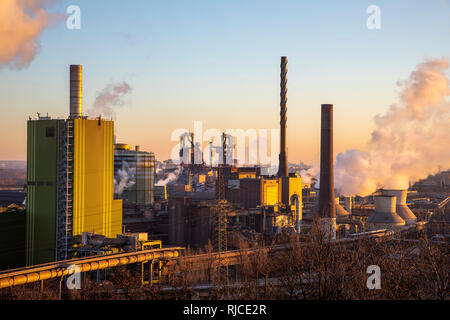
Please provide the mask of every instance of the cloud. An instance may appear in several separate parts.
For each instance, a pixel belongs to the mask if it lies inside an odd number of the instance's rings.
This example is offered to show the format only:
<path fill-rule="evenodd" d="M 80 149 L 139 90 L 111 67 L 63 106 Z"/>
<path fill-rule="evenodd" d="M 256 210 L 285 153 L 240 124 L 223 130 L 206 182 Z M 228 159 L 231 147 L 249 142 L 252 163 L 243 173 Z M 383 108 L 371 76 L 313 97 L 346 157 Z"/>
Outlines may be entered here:
<path fill-rule="evenodd" d="M 132 91 L 131 85 L 124 81 L 120 83 L 112 83 L 108 84 L 105 88 L 98 92 L 96 98 L 92 107 L 87 113 L 91 116 L 114 117 L 114 112 L 113 107 L 122 106 L 124 105 L 123 97 Z"/>
<path fill-rule="evenodd" d="M 26 68 L 34 58 L 39 50 L 40 46 L 39 38 L 45 29 L 61 21 L 65 16 L 65 14 L 57 13 L 49 13 L 46 8 L 57 0 L 0 0 L 0 66 L 7 66 L 12 69 L 19 69 Z"/>
<path fill-rule="evenodd" d="M 399 81 L 397 84 L 400 89 L 399 99 L 398 103 L 391 105 L 388 111 L 383 115 L 378 115 L 374 118 L 376 127 L 372 134 L 368 146 L 367 151 L 351 150 L 338 154 L 335 166 L 335 186 L 343 195 L 368 195 L 380 187 L 399 189 L 407 189 L 409 184 L 427 176 L 437 171 L 438 167 L 450 168 L 450 149 L 447 144 L 450 136 L 450 104 L 447 99 L 450 95 L 449 81 L 445 73 L 449 67 L 449 62 L 445 59 L 433 59 L 419 64 L 406 81 Z"/>

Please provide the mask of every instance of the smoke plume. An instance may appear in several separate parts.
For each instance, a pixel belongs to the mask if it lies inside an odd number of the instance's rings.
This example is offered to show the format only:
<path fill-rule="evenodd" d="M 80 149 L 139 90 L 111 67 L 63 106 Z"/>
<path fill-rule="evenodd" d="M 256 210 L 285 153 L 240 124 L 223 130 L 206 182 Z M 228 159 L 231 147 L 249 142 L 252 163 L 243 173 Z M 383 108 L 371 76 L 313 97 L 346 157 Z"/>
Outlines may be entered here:
<path fill-rule="evenodd" d="M 45 8 L 57 0 L 0 0 L 0 67 L 4 65 L 14 69 L 19 69 L 27 67 L 34 58 L 40 47 L 39 37 L 45 29 L 53 24 L 61 21 L 65 14 L 57 13 L 49 13 Z"/>
<path fill-rule="evenodd" d="M 112 83 L 108 84 L 105 88 L 98 92 L 94 103 L 92 107 L 87 113 L 91 116 L 96 117 L 100 116 L 110 118 L 114 117 L 114 112 L 113 108 L 119 106 L 124 106 L 124 96 L 131 93 L 132 89 L 130 85 L 124 81 L 121 83 Z"/>
<path fill-rule="evenodd" d="M 449 63 L 445 58 L 422 62 L 411 74 L 408 80 L 397 82 L 400 91 L 398 103 L 391 105 L 387 113 L 374 117 L 376 128 L 372 133 L 366 152 L 358 150 L 349 150 L 337 155 L 335 167 L 335 178 L 337 190 L 344 195 L 367 195 L 375 191 L 378 187 L 397 189 L 407 189 L 409 184 L 427 176 L 437 171 L 439 167 L 450 168 L 450 150 L 448 142 L 450 135 L 450 103 L 446 100 L 450 94 L 449 81 L 444 72 L 449 68 Z"/>
<path fill-rule="evenodd" d="M 307 169 L 301 170 L 300 173 L 302 180 L 303 183 L 312 183 L 314 178 L 317 180 L 318 180 L 319 175 L 320 167 L 319 163 L 314 163 L 314 165 Z M 319 185 L 317 182 L 316 187 L 320 186 Z"/>
<path fill-rule="evenodd" d="M 181 172 L 181 169 L 178 168 L 174 171 L 169 173 L 165 179 L 159 179 L 155 185 L 156 186 L 164 186 L 168 184 L 169 182 L 173 182 L 177 180 Z"/>
<path fill-rule="evenodd" d="M 136 168 L 130 168 L 128 164 L 129 163 L 123 162 L 122 164 L 122 168 L 118 170 L 117 179 L 115 177 L 114 182 L 114 193 L 120 196 L 123 192 L 124 190 L 129 188 L 135 184 L 136 182 L 135 176 L 136 172 Z"/>

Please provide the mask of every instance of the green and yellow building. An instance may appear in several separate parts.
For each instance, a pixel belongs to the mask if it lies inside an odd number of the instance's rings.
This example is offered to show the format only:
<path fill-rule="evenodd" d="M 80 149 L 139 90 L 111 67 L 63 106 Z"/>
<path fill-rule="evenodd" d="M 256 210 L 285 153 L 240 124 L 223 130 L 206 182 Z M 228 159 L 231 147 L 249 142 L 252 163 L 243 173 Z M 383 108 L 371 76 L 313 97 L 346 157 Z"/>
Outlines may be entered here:
<path fill-rule="evenodd" d="M 31 265 L 69 258 L 71 254 L 71 238 L 84 232 L 94 232 L 111 238 L 122 232 L 122 200 L 113 200 L 114 180 L 114 122 L 101 119 L 90 120 L 85 117 L 64 120 L 45 117 L 28 121 L 27 192 L 27 223 L 26 264 Z"/>
<path fill-rule="evenodd" d="M 94 232 L 110 238 L 122 233 L 122 200 L 113 199 L 114 187 L 114 122 L 100 118 L 90 119 L 82 115 L 82 65 L 70 65 L 70 113 L 68 119 L 52 119 L 47 116 L 28 120 L 27 155 L 27 194 L 26 217 L 26 265 L 32 265 L 71 258 L 73 251 L 73 237 L 86 232 Z"/>

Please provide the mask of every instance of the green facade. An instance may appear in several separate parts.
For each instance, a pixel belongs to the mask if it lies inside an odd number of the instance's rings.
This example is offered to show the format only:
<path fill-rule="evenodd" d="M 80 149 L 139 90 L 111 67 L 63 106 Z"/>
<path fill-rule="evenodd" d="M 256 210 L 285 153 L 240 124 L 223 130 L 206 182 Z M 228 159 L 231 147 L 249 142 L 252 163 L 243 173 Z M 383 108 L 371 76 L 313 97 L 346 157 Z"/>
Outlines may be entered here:
<path fill-rule="evenodd" d="M 59 126 L 64 125 L 64 120 L 28 120 L 28 127 L 27 152 L 27 221 L 26 254 L 26 265 L 32 265 L 44 263 L 55 260 L 56 240 L 56 231 L 57 175 L 58 138 Z"/>

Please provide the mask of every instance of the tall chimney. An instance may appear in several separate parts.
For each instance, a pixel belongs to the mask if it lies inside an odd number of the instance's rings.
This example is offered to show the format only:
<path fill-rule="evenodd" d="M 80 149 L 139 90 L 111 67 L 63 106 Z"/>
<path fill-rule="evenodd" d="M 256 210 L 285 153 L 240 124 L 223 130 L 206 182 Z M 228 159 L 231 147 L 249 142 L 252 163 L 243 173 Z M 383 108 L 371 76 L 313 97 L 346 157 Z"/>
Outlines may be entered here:
<path fill-rule="evenodd" d="M 319 218 L 321 221 L 322 227 L 326 228 L 325 233 L 331 232 L 331 237 L 336 238 L 336 221 L 335 208 L 334 185 L 333 158 L 333 104 L 321 104 L 321 145 L 320 168 L 320 181 L 319 204 Z"/>
<path fill-rule="evenodd" d="M 287 86 L 287 57 L 283 56 L 281 59 L 281 75 L 280 73 L 281 78 L 280 89 L 281 87 L 280 98 L 281 98 L 280 105 L 280 145 L 279 162 L 278 177 L 288 177 L 288 171 L 286 151 L 286 125 L 287 119 L 286 115 L 287 109 L 286 105 L 287 99 L 286 95 L 287 91 L 286 84 Z"/>
<path fill-rule="evenodd" d="M 69 118 L 76 118 L 82 116 L 82 65 L 70 65 L 70 113 Z"/>

